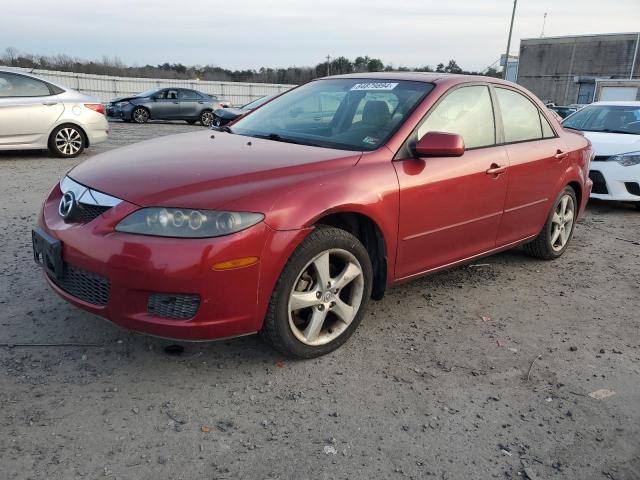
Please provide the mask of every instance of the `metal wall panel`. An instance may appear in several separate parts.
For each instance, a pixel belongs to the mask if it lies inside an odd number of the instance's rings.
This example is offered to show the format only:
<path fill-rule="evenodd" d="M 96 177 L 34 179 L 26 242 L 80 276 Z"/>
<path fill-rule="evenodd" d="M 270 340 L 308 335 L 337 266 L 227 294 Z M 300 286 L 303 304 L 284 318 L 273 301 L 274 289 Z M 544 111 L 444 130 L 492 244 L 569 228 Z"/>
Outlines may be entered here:
<path fill-rule="evenodd" d="M 278 94 L 294 87 L 296 85 L 253 83 L 206 81 L 163 79 L 136 78 L 72 73 L 35 69 L 33 74 L 92 96 L 103 102 L 107 102 L 116 97 L 131 95 L 156 87 L 179 87 L 190 88 L 214 95 L 231 102 L 235 105 L 241 105 L 266 95 Z M 1 67 L 16 70 L 30 72 L 30 69 L 23 68 Z"/>

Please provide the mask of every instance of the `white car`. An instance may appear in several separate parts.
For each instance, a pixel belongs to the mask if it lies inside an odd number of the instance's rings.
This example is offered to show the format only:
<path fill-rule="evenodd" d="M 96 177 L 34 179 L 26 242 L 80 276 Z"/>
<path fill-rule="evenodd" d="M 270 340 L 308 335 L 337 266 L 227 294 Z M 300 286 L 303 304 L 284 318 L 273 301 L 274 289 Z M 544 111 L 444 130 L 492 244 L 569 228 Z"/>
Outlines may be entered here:
<path fill-rule="evenodd" d="M 104 106 L 96 99 L 63 86 L 39 78 L 33 75 L 6 69 L 0 69 L 0 150 L 48 149 L 57 156 L 70 158 L 79 155 L 85 148 L 107 140 L 109 128 L 105 115 Z"/>
<path fill-rule="evenodd" d="M 636 207 L 640 210 L 640 101 L 594 102 L 568 117 L 562 123 L 563 127 L 582 131 L 593 144 L 594 159 L 591 164 L 589 175 L 593 182 L 591 197 L 600 199 L 635 202 Z"/>

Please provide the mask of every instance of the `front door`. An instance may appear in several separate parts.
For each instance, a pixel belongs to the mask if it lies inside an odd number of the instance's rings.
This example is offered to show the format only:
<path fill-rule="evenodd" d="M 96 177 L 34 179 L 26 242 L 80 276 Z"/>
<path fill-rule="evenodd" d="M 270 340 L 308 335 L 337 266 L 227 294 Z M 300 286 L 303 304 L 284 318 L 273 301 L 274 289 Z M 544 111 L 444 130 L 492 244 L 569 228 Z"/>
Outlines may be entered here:
<path fill-rule="evenodd" d="M 487 85 L 471 85 L 456 88 L 445 96 L 426 116 L 410 141 L 415 141 L 431 130 L 462 135 L 467 151 L 460 157 L 408 158 L 394 162 L 400 185 L 399 237 L 395 276 L 399 279 L 408 277 L 447 265 L 493 249 L 503 211 L 508 179 L 508 160 L 504 147 L 496 145 L 496 133 L 491 96 Z"/>
<path fill-rule="evenodd" d="M 154 102 L 150 105 L 152 118 L 161 119 L 176 119 L 180 118 L 178 91 L 177 89 L 165 89 L 156 97 Z"/>
<path fill-rule="evenodd" d="M 46 83 L 33 78 L 18 74 L 4 72 L 0 72 L 0 145 L 21 145 L 38 143 L 46 144 L 48 135 L 53 126 L 64 110 L 64 105 L 59 100 L 57 95 L 53 95 Z"/>

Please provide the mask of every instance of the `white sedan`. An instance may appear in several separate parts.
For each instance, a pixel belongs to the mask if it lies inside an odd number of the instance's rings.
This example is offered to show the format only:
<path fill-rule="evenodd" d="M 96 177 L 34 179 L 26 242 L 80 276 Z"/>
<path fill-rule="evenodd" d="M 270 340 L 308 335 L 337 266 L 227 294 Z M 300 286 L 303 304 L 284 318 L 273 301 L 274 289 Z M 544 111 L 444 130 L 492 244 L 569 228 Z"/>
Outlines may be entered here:
<path fill-rule="evenodd" d="M 11 70 L 0 69 L 0 150 L 48 149 L 57 156 L 70 158 L 79 155 L 87 147 L 107 140 L 109 127 L 105 115 L 104 106 L 95 99 L 61 85 L 55 84 L 32 75 Z"/>
<path fill-rule="evenodd" d="M 563 127 L 582 131 L 587 138 L 592 142 L 595 155 L 589 174 L 593 182 L 593 187 L 591 197 L 600 199 L 635 202 L 636 207 L 640 210 L 640 101 L 596 102 L 567 117 L 562 123 Z"/>

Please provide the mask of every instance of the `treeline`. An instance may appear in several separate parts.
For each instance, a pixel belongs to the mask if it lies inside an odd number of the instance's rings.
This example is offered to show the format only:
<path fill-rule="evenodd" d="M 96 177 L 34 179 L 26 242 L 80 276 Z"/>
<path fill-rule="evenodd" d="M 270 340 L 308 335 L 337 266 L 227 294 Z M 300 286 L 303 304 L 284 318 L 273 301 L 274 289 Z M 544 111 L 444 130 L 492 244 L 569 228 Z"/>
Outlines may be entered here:
<path fill-rule="evenodd" d="M 9 46 L 0 57 L 0 65 L 61 71 L 79 73 L 129 77 L 208 80 L 217 81 L 273 83 L 301 84 L 322 76 L 348 73 L 390 71 L 406 71 L 439 72 L 499 76 L 498 70 L 491 67 L 481 72 L 466 71 L 459 66 L 455 60 L 451 60 L 446 64 L 440 63 L 434 68 L 429 65 L 416 68 L 396 67 L 390 64 L 386 65 L 379 59 L 361 56 L 352 61 L 343 56 L 319 63 L 313 67 L 303 67 L 273 68 L 263 67 L 259 69 L 231 70 L 213 65 L 200 65 L 186 66 L 180 63 L 138 66 L 129 66 L 117 57 L 104 56 L 99 60 L 87 60 L 63 54 L 46 56 L 21 52 Z"/>

